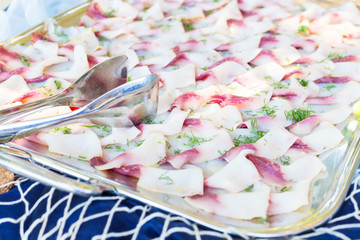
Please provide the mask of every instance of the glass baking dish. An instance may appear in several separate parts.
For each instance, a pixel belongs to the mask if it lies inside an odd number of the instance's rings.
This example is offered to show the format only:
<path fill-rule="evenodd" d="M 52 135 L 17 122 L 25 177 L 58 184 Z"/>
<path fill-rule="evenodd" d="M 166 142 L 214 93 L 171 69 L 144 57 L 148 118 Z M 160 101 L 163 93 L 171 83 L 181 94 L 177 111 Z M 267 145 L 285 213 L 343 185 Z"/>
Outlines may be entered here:
<path fill-rule="evenodd" d="M 341 205 L 345 197 L 353 176 L 359 163 L 360 151 L 359 143 L 360 139 L 359 120 L 355 116 L 340 127 L 345 140 L 336 148 L 322 154 L 320 156 L 327 168 L 327 175 L 316 180 L 313 184 L 311 206 L 303 212 L 307 212 L 295 217 L 295 220 L 284 225 L 276 227 L 269 227 L 258 222 L 242 221 L 214 215 L 195 209 L 184 203 L 182 199 L 167 195 L 137 190 L 133 178 L 101 172 L 91 167 L 89 163 L 79 160 L 48 153 L 47 148 L 26 140 L 20 140 L 21 146 L 13 143 L 1 146 L 1 152 L 7 154 L 0 154 L 0 165 L 21 175 L 27 174 L 9 167 L 11 163 L 17 162 L 23 169 L 35 163 L 81 180 L 82 181 L 68 181 L 65 177 L 63 182 L 58 182 L 56 186 L 63 190 L 85 195 L 100 194 L 104 191 L 111 191 L 117 194 L 127 196 L 169 212 L 179 215 L 210 228 L 223 232 L 243 236 L 266 237 L 266 238 L 293 235 L 308 230 L 325 222 L 333 216 Z M 62 26 L 70 26 L 78 24 L 80 18 L 86 11 L 90 2 L 86 2 L 55 17 L 55 21 Z M 44 28 L 45 22 L 1 44 L 7 46 L 29 42 L 32 33 L 40 31 Z M 325 1 L 313 1 L 328 7 L 343 2 Z M 44 178 L 46 171 L 41 169 L 44 173 L 42 178 L 33 178 L 50 185 Z M 26 161 L 20 159 L 27 159 Z"/>

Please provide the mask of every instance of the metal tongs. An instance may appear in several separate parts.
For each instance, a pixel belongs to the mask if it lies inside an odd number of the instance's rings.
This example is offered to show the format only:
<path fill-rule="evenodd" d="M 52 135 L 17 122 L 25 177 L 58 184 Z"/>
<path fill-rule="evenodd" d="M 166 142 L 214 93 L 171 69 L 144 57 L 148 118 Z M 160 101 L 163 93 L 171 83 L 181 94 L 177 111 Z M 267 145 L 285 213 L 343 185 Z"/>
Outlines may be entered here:
<path fill-rule="evenodd" d="M 106 117 L 128 117 L 134 124 L 138 124 L 145 117 L 156 117 L 158 96 L 158 76 L 154 74 L 128 82 L 127 77 L 127 57 L 119 56 L 108 60 L 93 67 L 73 84 L 62 92 L 52 97 L 0 111 L 0 144 L 0 166 L 5 168 L 15 173 L 68 192 L 84 195 L 100 194 L 103 190 L 112 188 L 108 179 L 92 170 L 85 170 L 66 164 L 38 151 L 37 146 L 35 151 L 27 147 L 35 143 L 24 140 L 27 148 L 10 142 L 35 133 L 56 127 L 60 124 L 69 124 L 84 118 L 96 119 Z M 80 108 L 67 114 L 26 121 L 17 121 L 25 116 L 46 108 L 59 105 L 68 105 Z"/>

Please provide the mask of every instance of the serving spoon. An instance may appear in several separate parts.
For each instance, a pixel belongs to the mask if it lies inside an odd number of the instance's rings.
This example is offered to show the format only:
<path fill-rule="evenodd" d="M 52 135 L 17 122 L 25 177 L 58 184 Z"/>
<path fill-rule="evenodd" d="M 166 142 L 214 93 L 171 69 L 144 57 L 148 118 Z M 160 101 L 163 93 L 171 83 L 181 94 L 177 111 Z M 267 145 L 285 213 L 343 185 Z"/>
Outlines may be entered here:
<path fill-rule="evenodd" d="M 28 115 L 46 108 L 65 105 L 77 107 L 82 107 L 109 91 L 127 82 L 127 57 L 122 55 L 108 59 L 103 62 L 98 64 L 93 67 L 67 88 L 61 92 L 53 96 L 43 99 L 0 110 L 0 123 L 5 124 L 16 121 Z"/>
<path fill-rule="evenodd" d="M 57 126 L 77 122 L 83 118 L 124 117 L 124 116 L 129 118 L 133 124 L 138 124 L 143 118 L 148 117 L 151 119 L 155 117 L 157 112 L 158 94 L 158 85 L 159 77 L 155 74 L 151 74 L 145 77 L 140 78 L 119 86 L 109 91 L 82 107 L 69 113 L 48 117 L 26 121 L 22 121 L 13 123 L 0 125 L 0 143 L 5 143 L 34 134 L 42 131 L 51 129 Z"/>

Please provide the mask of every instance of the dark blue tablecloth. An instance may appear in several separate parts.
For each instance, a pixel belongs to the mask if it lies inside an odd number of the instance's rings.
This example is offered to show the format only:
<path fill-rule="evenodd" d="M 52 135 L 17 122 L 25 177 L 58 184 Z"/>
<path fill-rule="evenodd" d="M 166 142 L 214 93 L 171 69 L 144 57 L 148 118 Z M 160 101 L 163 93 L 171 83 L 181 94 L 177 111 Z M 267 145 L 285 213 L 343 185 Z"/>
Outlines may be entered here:
<path fill-rule="evenodd" d="M 86 197 L 78 196 L 57 190 L 26 179 L 19 179 L 14 187 L 8 192 L 0 195 L 0 239 L 112 239 L 241 239 L 243 238 L 211 230 L 180 217 L 143 204 L 139 202 L 125 197 L 109 195 Z M 360 239 L 360 212 L 358 206 L 360 199 L 358 183 L 358 178 L 355 179 L 349 190 L 347 198 L 339 211 L 328 223 L 308 232 L 291 237 L 295 239 Z"/>

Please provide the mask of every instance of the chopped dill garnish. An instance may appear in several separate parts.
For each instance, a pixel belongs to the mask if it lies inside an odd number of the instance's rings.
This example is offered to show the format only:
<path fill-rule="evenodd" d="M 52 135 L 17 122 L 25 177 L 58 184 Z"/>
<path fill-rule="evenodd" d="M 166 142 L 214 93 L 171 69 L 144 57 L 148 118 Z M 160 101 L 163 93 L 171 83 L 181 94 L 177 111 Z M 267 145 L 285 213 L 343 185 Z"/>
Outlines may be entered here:
<path fill-rule="evenodd" d="M 100 45 L 104 47 L 106 45 L 110 44 L 111 40 L 108 39 L 100 35 L 99 37 L 98 35 L 98 38 Z"/>
<path fill-rule="evenodd" d="M 188 31 L 194 30 L 195 28 L 191 22 L 184 21 L 183 24 L 185 30 Z"/>
<path fill-rule="evenodd" d="M 168 185 L 170 185 L 174 184 L 173 178 L 172 180 L 169 176 L 166 176 L 166 174 L 170 171 L 167 171 L 160 175 L 161 176 L 157 179 L 161 180 L 165 180 L 167 182 L 164 184 Z"/>
<path fill-rule="evenodd" d="M 46 96 L 52 96 L 53 94 L 52 95 L 52 90 L 46 87 L 47 86 L 42 86 L 38 88 L 40 89 L 40 91 L 44 93 Z"/>
<path fill-rule="evenodd" d="M 286 119 L 292 121 L 294 123 L 301 121 L 312 115 L 314 112 L 314 111 L 309 109 L 297 108 L 298 109 L 293 109 L 289 111 L 285 111 L 285 115 Z"/>
<path fill-rule="evenodd" d="M 259 139 L 263 137 L 267 132 L 268 131 L 262 131 L 258 129 L 257 119 L 256 118 L 252 118 L 254 119 L 251 119 L 251 132 Z"/>
<path fill-rule="evenodd" d="M 125 152 L 125 148 L 124 150 L 120 145 L 116 145 L 115 148 L 118 152 L 119 151 Z"/>
<path fill-rule="evenodd" d="M 104 149 L 113 149 L 113 146 L 110 144 L 109 144 L 105 146 Z"/>
<path fill-rule="evenodd" d="M 189 115 L 194 115 L 194 110 L 191 108 L 189 108 L 190 112 L 189 110 Z"/>
<path fill-rule="evenodd" d="M 190 136 L 185 133 L 183 136 L 187 138 L 188 138 L 188 142 L 183 144 L 186 146 L 188 146 L 192 148 L 205 142 L 211 141 L 213 139 L 206 139 L 194 136 L 194 135 L 191 131 L 191 136 Z"/>
<path fill-rule="evenodd" d="M 62 87 L 62 83 L 60 81 L 54 80 L 54 84 L 55 84 L 57 89 L 61 89 Z"/>
<path fill-rule="evenodd" d="M 162 24 L 159 26 L 162 30 L 167 31 L 169 31 L 171 29 L 171 25 L 169 24 Z"/>
<path fill-rule="evenodd" d="M 64 134 L 71 134 L 71 128 L 70 128 L 66 126 L 62 127 L 58 127 L 54 129 L 54 133 L 60 131 Z"/>
<path fill-rule="evenodd" d="M 114 146 L 117 151 L 126 152 L 126 150 L 119 145 L 112 144 L 108 144 L 103 148 L 106 149 L 114 149 Z"/>
<path fill-rule="evenodd" d="M 226 149 L 223 154 L 219 149 L 218 152 L 221 156 L 226 154 L 228 151 Z"/>
<path fill-rule="evenodd" d="M 28 67 L 29 67 L 31 63 L 29 58 L 26 56 L 17 56 L 17 58 L 19 58 L 22 64 L 23 64 Z"/>
<path fill-rule="evenodd" d="M 330 53 L 327 58 L 330 59 L 340 59 L 345 60 L 346 58 L 346 57 L 338 53 L 334 52 L 332 53 Z"/>
<path fill-rule="evenodd" d="M 243 191 L 248 192 L 252 192 L 252 191 L 254 187 L 254 185 L 251 185 L 249 186 Z"/>
<path fill-rule="evenodd" d="M 234 145 L 236 147 L 237 147 L 244 144 L 254 143 L 261 138 L 267 133 L 267 131 L 263 131 L 258 129 L 257 121 L 256 118 L 252 118 L 251 121 L 251 134 L 250 136 L 240 135 L 237 137 L 233 139 Z"/>
<path fill-rule="evenodd" d="M 252 118 L 256 116 L 258 115 L 255 113 L 254 114 L 252 110 L 246 110 L 243 112 L 247 114 L 246 115 Z"/>
<path fill-rule="evenodd" d="M 110 130 L 106 127 L 108 126 L 104 126 L 103 125 L 102 130 L 108 133 L 110 133 Z"/>
<path fill-rule="evenodd" d="M 324 86 L 324 90 L 325 89 L 328 91 L 332 90 L 331 89 L 336 87 L 332 82 L 331 83 Z"/>
<path fill-rule="evenodd" d="M 61 37 L 68 37 L 68 35 L 63 31 L 60 32 L 60 33 L 56 31 L 54 32 L 56 36 Z"/>
<path fill-rule="evenodd" d="M 251 136 L 239 135 L 239 136 L 233 139 L 234 145 L 236 147 L 240 146 L 241 145 L 252 143 L 254 143 L 258 140 L 256 136 Z"/>
<path fill-rule="evenodd" d="M 103 14 L 107 17 L 111 17 L 116 11 L 115 9 L 111 9 Z"/>
<path fill-rule="evenodd" d="M 137 141 L 134 142 L 137 147 L 141 146 L 142 144 L 145 140 L 145 139 Z"/>
<path fill-rule="evenodd" d="M 346 57 L 338 53 L 334 52 L 332 53 L 330 53 L 327 57 L 320 61 L 320 62 L 324 62 L 324 61 L 329 59 L 332 60 L 341 60 L 339 59 L 344 60 L 346 59 Z M 326 67 L 325 69 L 327 69 Z"/>
<path fill-rule="evenodd" d="M 80 125 L 83 127 L 94 128 L 101 129 L 101 127 L 99 125 L 95 124 L 91 125 Z"/>
<path fill-rule="evenodd" d="M 309 33 L 309 27 L 305 25 L 300 25 L 298 28 L 298 33 L 302 35 L 308 35 Z"/>
<path fill-rule="evenodd" d="M 98 39 L 101 41 L 108 41 L 110 40 L 106 38 L 100 35 L 99 34 Z"/>
<path fill-rule="evenodd" d="M 168 141 L 166 141 L 166 145 L 169 150 L 172 146 Z"/>
<path fill-rule="evenodd" d="M 267 218 L 259 218 L 255 220 L 259 221 L 257 222 L 264 223 L 269 222 L 269 219 Z"/>
<path fill-rule="evenodd" d="M 176 155 L 180 153 L 182 151 L 180 149 L 176 149 L 175 151 L 174 149 L 174 155 Z"/>
<path fill-rule="evenodd" d="M 301 85 L 304 87 L 307 87 L 309 82 L 309 81 L 303 79 L 297 78 L 296 79 L 300 84 Z"/>
<path fill-rule="evenodd" d="M 272 77 L 267 75 L 268 76 L 264 76 L 264 78 L 265 80 L 269 81 L 273 78 Z"/>
<path fill-rule="evenodd" d="M 264 106 L 257 112 L 262 113 L 263 113 L 267 116 L 271 116 L 272 118 L 276 117 L 276 114 L 275 113 L 278 108 L 278 106 L 275 106 L 271 107 L 266 105 Z"/>
<path fill-rule="evenodd" d="M 281 158 L 280 156 L 280 160 L 282 164 L 283 165 L 290 165 L 290 157 L 288 156 L 282 156 Z"/>
<path fill-rule="evenodd" d="M 54 33 L 57 37 L 61 38 L 62 42 L 66 42 L 70 41 L 69 37 L 64 31 L 63 29 L 61 32 L 58 32 L 58 29 L 56 29 L 55 28 Z"/>
<path fill-rule="evenodd" d="M 288 88 L 290 84 L 287 82 L 275 82 L 272 84 L 275 89 L 286 89 Z"/>
<path fill-rule="evenodd" d="M 153 120 L 152 121 L 150 116 L 146 116 L 145 118 L 144 116 L 143 123 L 148 124 L 161 124 L 165 121 L 162 121 L 164 120 L 157 122 Z"/>
<path fill-rule="evenodd" d="M 286 186 L 282 188 L 281 187 L 280 192 L 284 192 L 289 191 L 293 188 L 291 187 L 286 187 Z"/>
<path fill-rule="evenodd" d="M 163 120 L 156 122 L 157 121 L 152 121 L 148 124 L 163 124 L 164 122 L 164 120 Z"/>

